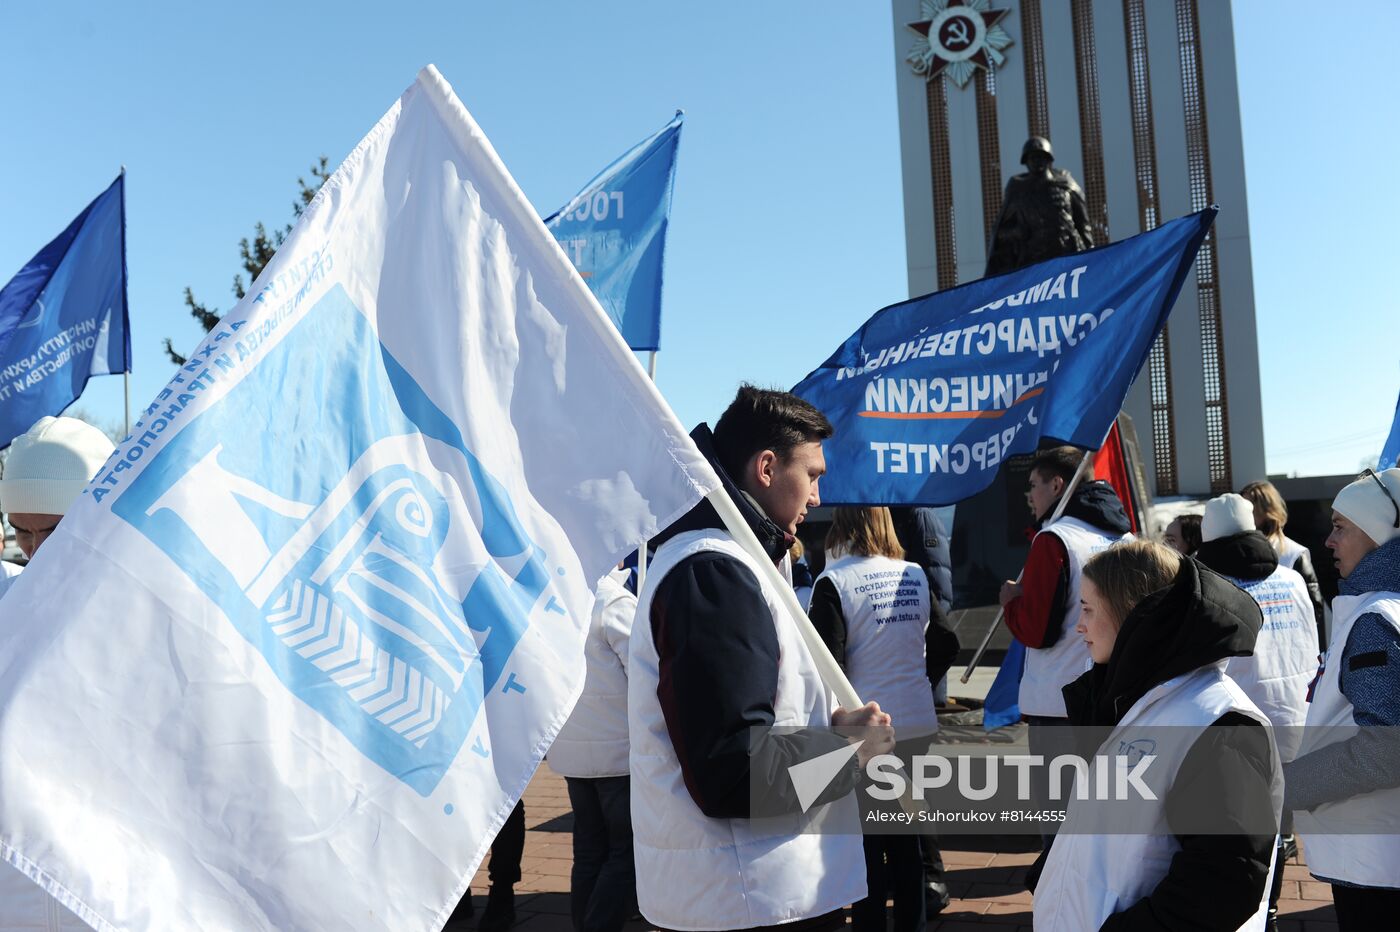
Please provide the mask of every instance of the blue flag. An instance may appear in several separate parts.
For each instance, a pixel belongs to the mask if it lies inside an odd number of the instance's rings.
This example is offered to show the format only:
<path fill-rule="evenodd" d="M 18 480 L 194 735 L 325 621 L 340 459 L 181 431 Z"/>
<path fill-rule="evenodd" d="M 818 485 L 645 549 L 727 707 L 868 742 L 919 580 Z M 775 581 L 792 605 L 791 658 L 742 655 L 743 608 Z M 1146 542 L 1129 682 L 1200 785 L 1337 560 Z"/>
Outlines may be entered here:
<path fill-rule="evenodd" d="M 677 150 L 683 116 L 681 111 L 658 133 L 644 140 L 603 171 L 560 210 L 544 221 L 633 351 L 656 351 L 659 347 L 660 317 L 664 253 Z"/>
<path fill-rule="evenodd" d="M 1019 722 L 1021 718 L 1019 706 L 1019 688 L 1025 665 L 1025 646 L 1013 638 L 992 684 L 985 698 L 983 712 L 983 728 L 988 731 Z"/>
<path fill-rule="evenodd" d="M 45 415 L 58 415 L 80 396 L 90 376 L 129 372 L 131 367 L 125 258 L 124 175 L 120 176 L 56 238 L 48 244 L 0 291 L 0 449 Z"/>
<path fill-rule="evenodd" d="M 792 391 L 821 409 L 837 428 L 834 437 L 824 443 L 828 471 L 821 494 L 825 504 L 946 505 L 966 499 L 989 485 L 1004 458 L 1035 451 L 1042 436 L 1091 450 L 1100 446 L 1167 316 L 1217 211 L 1211 207 L 1119 243 L 1057 259 L 892 306 L 879 311 Z"/>
<path fill-rule="evenodd" d="M 1400 399 L 1398 399 L 1395 413 L 1391 429 L 1382 451 L 1379 462 L 1380 470 L 1400 466 Z"/>

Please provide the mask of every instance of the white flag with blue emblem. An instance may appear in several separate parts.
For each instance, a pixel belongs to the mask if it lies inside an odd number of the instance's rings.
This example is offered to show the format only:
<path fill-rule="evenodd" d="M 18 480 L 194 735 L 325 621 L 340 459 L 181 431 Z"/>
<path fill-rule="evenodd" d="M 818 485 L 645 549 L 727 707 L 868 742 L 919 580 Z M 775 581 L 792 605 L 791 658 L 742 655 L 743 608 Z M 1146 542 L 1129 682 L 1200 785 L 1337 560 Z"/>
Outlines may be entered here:
<path fill-rule="evenodd" d="M 442 925 L 570 710 L 583 681 L 582 647 L 594 581 L 640 541 L 690 508 L 719 483 L 451 89 L 429 66 L 331 177 L 251 291 L 178 372 L 6 597 L 0 627 L 0 854 L 98 929 L 436 929 Z"/>

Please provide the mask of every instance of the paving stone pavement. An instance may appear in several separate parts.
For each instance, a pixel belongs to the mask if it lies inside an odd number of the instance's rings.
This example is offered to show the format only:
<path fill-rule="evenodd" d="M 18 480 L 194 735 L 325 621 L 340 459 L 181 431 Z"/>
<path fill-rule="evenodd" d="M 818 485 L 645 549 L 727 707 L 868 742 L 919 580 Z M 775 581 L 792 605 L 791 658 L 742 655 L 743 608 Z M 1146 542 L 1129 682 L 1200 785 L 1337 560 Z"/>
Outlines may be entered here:
<path fill-rule="evenodd" d="M 952 902 L 947 910 L 927 923 L 929 932 L 962 932 L 969 929 L 1031 930 L 1031 898 L 1023 884 L 1027 866 L 1036 859 L 1025 839 L 983 837 L 955 839 L 943 850 Z M 572 816 L 564 781 L 545 765 L 541 767 L 525 793 L 527 838 L 516 902 L 518 932 L 572 932 L 569 916 L 569 876 L 572 863 L 571 839 Z M 1299 857 L 1285 866 L 1285 880 L 1280 902 L 1280 932 L 1334 932 L 1337 928 L 1328 885 L 1313 880 Z M 472 883 L 477 917 L 485 905 L 487 879 L 484 865 Z M 641 921 L 628 924 L 625 932 L 646 932 L 654 927 Z"/>

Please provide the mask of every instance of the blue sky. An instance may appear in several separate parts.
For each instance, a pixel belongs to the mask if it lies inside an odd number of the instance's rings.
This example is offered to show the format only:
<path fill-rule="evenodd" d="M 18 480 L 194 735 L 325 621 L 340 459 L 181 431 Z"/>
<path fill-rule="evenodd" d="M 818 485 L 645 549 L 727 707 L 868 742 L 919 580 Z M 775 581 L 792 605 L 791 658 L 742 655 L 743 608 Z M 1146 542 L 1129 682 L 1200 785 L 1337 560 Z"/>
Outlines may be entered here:
<path fill-rule="evenodd" d="M 429 61 L 439 66 L 540 211 L 551 212 L 622 151 L 662 126 L 679 106 L 687 111 L 672 218 L 658 384 L 685 424 L 716 417 L 741 379 L 779 386 L 793 385 L 877 308 L 908 297 L 894 84 L 897 64 L 888 3 L 520 2 L 512 3 L 284 4 L 92 3 L 0 4 L 0 109 L 6 128 L 0 164 L 0 281 L 10 276 L 127 165 L 133 409 L 139 410 L 170 377 L 161 338 L 191 349 L 202 335 L 181 302 L 185 285 L 214 307 L 231 308 L 238 242 L 260 220 L 272 226 L 290 221 L 296 180 L 321 153 L 337 164 Z M 1376 0 L 1348 4 L 1343 37 L 1322 40 L 1316 3 L 1235 0 L 1235 16 L 1269 471 L 1305 474 L 1348 472 L 1380 450 L 1400 387 L 1399 307 L 1388 276 L 1394 251 L 1394 155 L 1400 146 L 1389 68 L 1400 5 Z M 122 379 L 96 379 L 78 405 L 102 424 L 121 424 Z"/>

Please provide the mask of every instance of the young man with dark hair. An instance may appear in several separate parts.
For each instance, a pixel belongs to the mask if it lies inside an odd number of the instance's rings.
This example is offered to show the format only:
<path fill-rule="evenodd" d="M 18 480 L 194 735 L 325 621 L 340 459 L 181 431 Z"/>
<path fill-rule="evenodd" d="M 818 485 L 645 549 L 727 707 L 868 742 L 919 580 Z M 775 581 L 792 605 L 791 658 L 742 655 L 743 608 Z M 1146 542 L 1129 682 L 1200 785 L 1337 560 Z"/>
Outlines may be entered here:
<path fill-rule="evenodd" d="M 734 930 L 782 927 L 793 932 L 843 927 L 841 908 L 866 896 L 863 849 L 853 789 L 867 760 L 894 747 L 889 717 L 874 702 L 855 710 L 837 709 L 791 616 L 762 566 L 732 538 L 708 500 L 660 533 L 642 591 L 629 647 L 629 717 L 633 828 L 639 904 L 646 919 L 663 929 Z M 826 467 L 820 442 L 832 435 L 831 425 L 817 409 L 792 395 L 743 385 L 712 433 L 702 424 L 693 434 L 771 561 L 786 573 L 795 530 L 819 500 L 818 482 Z M 806 815 L 834 823 L 834 830 L 802 833 L 788 767 L 849 745 L 826 728 L 832 724 L 864 728 L 856 758 L 839 773 Z M 779 818 L 754 819 L 759 810 Z"/>
<path fill-rule="evenodd" d="M 1112 486 L 1100 480 L 1080 481 L 1061 517 L 1052 523 L 1047 523 L 1077 471 L 1083 452 L 1069 445 L 1041 450 L 1033 458 L 1028 483 L 1027 499 L 1039 531 L 1033 539 L 1020 582 L 1006 580 L 999 596 L 1009 631 L 1028 649 L 1019 694 L 1020 711 L 1029 725 L 1030 751 L 1050 759 L 1054 754 L 1052 726 L 1068 721 L 1062 689 L 1093 666 L 1086 644 L 1074 631 L 1080 615 L 1080 583 L 1082 567 L 1091 556 L 1120 541 L 1130 539 L 1128 518 Z M 1042 772 L 1032 786 L 1043 804 L 1045 790 Z M 1046 838 L 1054 834 L 1053 822 Z"/>

